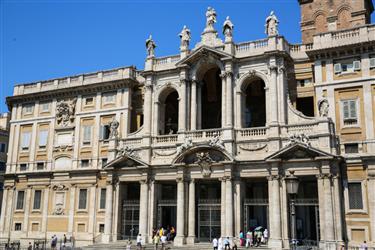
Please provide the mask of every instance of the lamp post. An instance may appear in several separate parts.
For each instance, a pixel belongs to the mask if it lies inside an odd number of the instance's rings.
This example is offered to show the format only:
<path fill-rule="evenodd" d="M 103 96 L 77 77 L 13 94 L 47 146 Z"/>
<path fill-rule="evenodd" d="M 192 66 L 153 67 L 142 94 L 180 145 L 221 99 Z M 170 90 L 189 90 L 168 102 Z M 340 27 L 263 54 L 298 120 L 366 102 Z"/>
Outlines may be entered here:
<path fill-rule="evenodd" d="M 294 171 L 290 171 L 290 175 L 285 178 L 287 191 L 290 197 L 290 206 L 291 224 L 291 228 L 292 246 L 294 250 L 297 242 L 296 239 L 296 219 L 295 202 L 295 198 L 298 191 L 299 181 L 298 177 L 294 176 Z"/>

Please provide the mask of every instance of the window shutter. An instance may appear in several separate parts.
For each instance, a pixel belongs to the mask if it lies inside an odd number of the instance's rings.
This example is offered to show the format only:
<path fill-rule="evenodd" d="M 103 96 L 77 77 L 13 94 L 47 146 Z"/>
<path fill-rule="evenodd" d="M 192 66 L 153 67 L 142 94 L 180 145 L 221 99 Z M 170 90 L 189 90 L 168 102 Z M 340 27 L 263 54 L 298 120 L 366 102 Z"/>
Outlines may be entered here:
<path fill-rule="evenodd" d="M 343 116 L 344 120 L 349 118 L 349 108 L 348 101 L 343 101 Z"/>
<path fill-rule="evenodd" d="M 45 146 L 47 145 L 48 131 L 49 130 L 41 130 L 39 134 L 39 146 Z"/>
<path fill-rule="evenodd" d="M 342 68 L 340 63 L 336 63 L 335 65 L 334 63 L 334 73 L 341 73 L 342 72 Z"/>
<path fill-rule="evenodd" d="M 350 118 L 354 119 L 358 118 L 357 117 L 356 101 L 355 100 L 351 100 L 350 103 Z"/>
<path fill-rule="evenodd" d="M 353 63 L 353 67 L 355 71 L 361 70 L 361 62 L 359 61 L 354 61 Z"/>
<path fill-rule="evenodd" d="M 31 136 L 31 132 L 23 132 L 22 135 L 22 148 L 27 149 L 29 148 Z"/>
<path fill-rule="evenodd" d="M 86 142 L 90 142 L 91 140 L 91 126 L 84 126 L 84 135 L 83 140 Z"/>
<path fill-rule="evenodd" d="M 375 68 L 375 58 L 370 58 L 370 68 Z"/>

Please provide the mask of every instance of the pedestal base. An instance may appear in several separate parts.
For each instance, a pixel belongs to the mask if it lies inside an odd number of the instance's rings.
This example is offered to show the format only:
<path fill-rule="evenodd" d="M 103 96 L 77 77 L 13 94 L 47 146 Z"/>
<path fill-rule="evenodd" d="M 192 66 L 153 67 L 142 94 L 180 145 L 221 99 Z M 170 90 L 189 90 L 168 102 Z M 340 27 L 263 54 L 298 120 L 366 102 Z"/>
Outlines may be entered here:
<path fill-rule="evenodd" d="M 196 242 L 196 237 L 194 236 L 188 236 L 186 239 L 186 243 L 190 245 L 194 245 L 197 241 Z"/>
<path fill-rule="evenodd" d="M 280 239 L 269 239 L 268 242 L 268 248 L 271 249 L 283 249 L 283 247 L 282 240 Z"/>
<path fill-rule="evenodd" d="M 183 246 L 185 243 L 185 237 L 183 236 L 176 236 L 173 243 L 174 243 L 174 246 Z"/>

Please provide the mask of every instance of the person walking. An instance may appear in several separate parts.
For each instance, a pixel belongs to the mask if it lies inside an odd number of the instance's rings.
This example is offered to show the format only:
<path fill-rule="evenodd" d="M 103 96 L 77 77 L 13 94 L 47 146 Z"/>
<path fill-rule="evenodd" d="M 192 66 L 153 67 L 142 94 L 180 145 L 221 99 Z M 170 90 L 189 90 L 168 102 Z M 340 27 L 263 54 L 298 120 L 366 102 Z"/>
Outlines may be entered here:
<path fill-rule="evenodd" d="M 212 241 L 213 247 L 214 250 L 218 250 L 218 241 L 215 237 Z"/>
<path fill-rule="evenodd" d="M 224 239 L 224 250 L 230 250 L 230 246 L 229 237 L 228 237 Z"/>
<path fill-rule="evenodd" d="M 218 250 L 223 250 L 223 241 L 221 236 L 218 240 Z"/>
<path fill-rule="evenodd" d="M 137 237 L 136 241 L 137 243 L 137 249 L 141 250 L 142 248 L 142 237 L 140 233 Z"/>
<path fill-rule="evenodd" d="M 30 250 L 32 250 L 32 248 L 33 250 L 32 245 L 30 241 L 27 249 Z"/>
<path fill-rule="evenodd" d="M 166 235 L 163 234 L 161 238 L 159 239 L 161 239 L 162 249 L 163 250 L 167 249 L 166 248 L 167 239 Z"/>
<path fill-rule="evenodd" d="M 158 248 L 159 243 L 160 239 L 159 235 L 157 234 L 155 234 L 153 238 L 154 249 L 157 250 Z"/>
<path fill-rule="evenodd" d="M 368 250 L 367 242 L 365 240 L 360 246 L 359 250 Z"/>
<path fill-rule="evenodd" d="M 246 248 L 254 246 L 253 245 L 253 235 L 251 231 L 249 229 L 246 234 Z"/>
<path fill-rule="evenodd" d="M 265 244 L 269 243 L 268 242 L 268 229 L 266 228 L 263 233 L 264 243 Z"/>
<path fill-rule="evenodd" d="M 239 237 L 240 242 L 240 246 L 244 246 L 244 234 L 242 230 L 240 230 Z"/>

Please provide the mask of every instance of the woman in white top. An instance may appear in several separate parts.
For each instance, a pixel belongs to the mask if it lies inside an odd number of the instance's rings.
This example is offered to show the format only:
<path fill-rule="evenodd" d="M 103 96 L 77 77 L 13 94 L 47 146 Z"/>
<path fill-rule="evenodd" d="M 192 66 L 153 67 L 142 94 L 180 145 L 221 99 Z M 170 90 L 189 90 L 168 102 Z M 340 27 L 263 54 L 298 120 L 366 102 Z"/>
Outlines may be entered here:
<path fill-rule="evenodd" d="M 221 236 L 218 241 L 218 250 L 223 250 L 223 242 Z"/>

